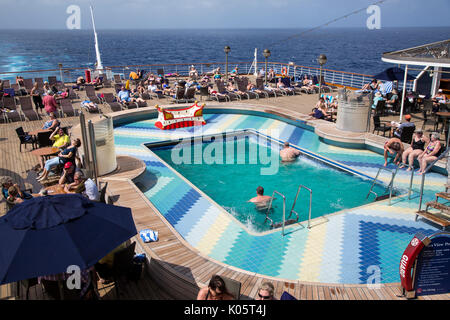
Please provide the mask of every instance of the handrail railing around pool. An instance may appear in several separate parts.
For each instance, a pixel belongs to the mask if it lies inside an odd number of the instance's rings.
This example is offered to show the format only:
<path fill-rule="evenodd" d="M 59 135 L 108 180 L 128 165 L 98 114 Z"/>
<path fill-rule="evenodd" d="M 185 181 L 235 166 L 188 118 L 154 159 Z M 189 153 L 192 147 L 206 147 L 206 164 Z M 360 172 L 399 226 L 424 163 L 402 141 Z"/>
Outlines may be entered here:
<path fill-rule="evenodd" d="M 294 209 L 299 194 L 301 189 L 303 188 L 309 191 L 310 195 L 309 207 L 308 224 L 308 229 L 310 229 L 311 214 L 312 200 L 312 190 L 309 188 L 305 186 L 301 185 L 299 185 L 295 199 L 289 215 L 288 220 L 291 216 L 292 212 L 294 212 L 297 216 L 297 220 L 299 219 L 299 215 Z"/>
<path fill-rule="evenodd" d="M 390 172 L 392 176 L 391 175 L 391 180 L 386 190 L 389 189 L 389 205 L 391 205 L 392 192 L 393 188 L 394 179 L 397 173 L 398 169 L 398 167 L 396 167 L 395 172 L 391 169 L 386 168 L 384 167 L 380 167 L 374 179 L 371 187 L 366 197 L 366 199 L 369 197 L 370 193 L 376 194 L 375 195 L 375 201 L 378 197 L 378 194 L 373 191 L 372 190 L 374 186 L 381 171 L 384 170 Z"/>
<path fill-rule="evenodd" d="M 418 211 L 421 211 L 422 202 L 423 198 L 423 194 L 425 178 L 426 174 L 429 172 L 436 162 L 446 157 L 448 157 L 448 155 L 450 148 L 447 148 L 438 158 L 429 164 L 422 175 L 422 177 L 420 193 L 419 207 Z M 417 220 L 417 215 L 416 218 Z"/>
<path fill-rule="evenodd" d="M 282 230 L 282 234 L 284 237 L 285 217 L 285 209 L 286 199 L 284 195 L 279 192 L 275 190 L 272 195 L 268 209 L 266 215 L 266 220 L 268 219 L 272 221 L 272 224 L 271 224 L 273 227 L 273 220 L 268 216 L 272 205 L 275 193 L 279 194 L 283 199 L 283 215 Z"/>

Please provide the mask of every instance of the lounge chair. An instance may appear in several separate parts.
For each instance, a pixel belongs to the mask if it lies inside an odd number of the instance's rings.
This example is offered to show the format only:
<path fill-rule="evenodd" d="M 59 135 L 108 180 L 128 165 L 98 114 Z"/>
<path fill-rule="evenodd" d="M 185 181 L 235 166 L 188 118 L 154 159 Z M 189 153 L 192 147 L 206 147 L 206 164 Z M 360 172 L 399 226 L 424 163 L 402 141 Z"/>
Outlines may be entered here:
<path fill-rule="evenodd" d="M 277 95 L 275 91 L 271 90 L 267 90 L 264 86 L 264 79 L 262 78 L 256 78 L 256 89 L 258 90 L 267 97 L 276 97 Z"/>
<path fill-rule="evenodd" d="M 33 79 L 29 78 L 30 79 L 23 79 L 24 81 L 24 86 L 28 93 L 30 92 L 33 87 Z"/>
<path fill-rule="evenodd" d="M 9 88 L 11 87 L 10 80 L 3 80 L 3 86 L 4 90 L 5 88 Z"/>
<path fill-rule="evenodd" d="M 241 95 L 236 92 L 232 92 L 227 90 L 224 84 L 223 80 L 216 80 L 215 82 L 218 89 L 218 92 L 221 94 L 227 95 L 230 101 L 233 99 L 231 98 L 235 98 L 235 100 L 239 99 L 240 100 L 243 95 Z"/>
<path fill-rule="evenodd" d="M 97 95 L 93 86 L 87 85 L 85 87 L 85 92 L 88 99 L 89 100 L 95 103 L 101 103 L 100 99 Z"/>
<path fill-rule="evenodd" d="M 114 83 L 117 84 L 122 84 L 122 80 L 119 74 L 114 74 Z"/>
<path fill-rule="evenodd" d="M 291 84 L 291 79 L 287 77 L 283 78 L 281 78 L 282 83 L 284 84 L 286 88 L 283 90 L 285 90 L 287 94 L 295 95 L 295 89 Z"/>
<path fill-rule="evenodd" d="M 147 92 L 145 92 L 140 95 L 142 99 L 146 100 L 150 100 L 152 99 L 151 95 Z"/>
<path fill-rule="evenodd" d="M 3 97 L 3 107 L 10 110 L 10 112 L 5 112 L 7 120 L 9 122 L 24 121 L 23 117 L 20 112 L 17 108 L 15 102 L 15 98 L 13 97 Z"/>
<path fill-rule="evenodd" d="M 194 102 L 195 100 L 196 87 L 194 86 L 187 88 L 185 92 L 184 98 L 185 102 Z"/>
<path fill-rule="evenodd" d="M 170 101 L 177 103 L 181 103 L 185 102 L 185 97 L 184 97 L 186 89 L 184 87 L 180 87 L 176 89 L 176 92 L 174 96 L 172 96 L 172 100 Z"/>
<path fill-rule="evenodd" d="M 36 78 L 34 79 L 36 84 L 37 83 L 38 83 L 38 87 L 39 89 L 43 89 L 44 85 L 44 83 L 43 78 Z"/>
<path fill-rule="evenodd" d="M 57 77 L 55 76 L 49 76 L 48 79 L 49 85 L 52 86 L 54 85 L 58 85 Z"/>
<path fill-rule="evenodd" d="M 17 84 L 13 84 L 10 86 L 12 87 L 6 90 L 13 90 L 14 92 L 14 94 L 10 96 L 17 96 L 22 95 L 22 93 L 19 85 Z"/>
<path fill-rule="evenodd" d="M 24 128 L 22 127 L 17 127 L 16 130 L 17 136 L 19 137 L 20 143 L 20 145 L 19 149 L 21 153 L 21 147 L 23 143 L 25 145 L 25 149 L 27 144 L 32 144 L 33 149 L 35 148 L 36 142 L 34 138 L 22 129 Z"/>
<path fill-rule="evenodd" d="M 123 107 L 121 103 L 117 102 L 117 100 L 113 93 L 104 93 L 104 98 L 103 96 L 104 103 L 108 105 L 111 109 L 113 112 L 122 111 L 123 109 Z"/>
<path fill-rule="evenodd" d="M 70 100 L 68 99 L 61 99 L 60 102 L 61 110 L 62 108 L 61 113 L 68 117 L 75 116 L 79 115 L 78 114 L 78 112 L 74 109 L 72 104 Z"/>
<path fill-rule="evenodd" d="M 22 113 L 26 116 L 24 117 L 30 121 L 39 120 L 41 120 L 41 117 L 33 110 L 33 106 L 30 95 L 26 97 L 19 97 L 19 102 L 21 107 Z"/>
<path fill-rule="evenodd" d="M 253 98 L 259 99 L 259 94 L 254 91 L 249 91 L 247 90 L 248 82 L 248 78 L 244 77 L 240 78 L 236 78 L 235 81 L 237 85 L 239 91 L 244 92 L 246 95 L 248 99 Z"/>
<path fill-rule="evenodd" d="M 229 293 L 233 296 L 235 300 L 240 300 L 241 282 L 238 281 L 224 276 L 220 276 L 223 280 L 225 284 L 225 286 L 228 292 Z"/>

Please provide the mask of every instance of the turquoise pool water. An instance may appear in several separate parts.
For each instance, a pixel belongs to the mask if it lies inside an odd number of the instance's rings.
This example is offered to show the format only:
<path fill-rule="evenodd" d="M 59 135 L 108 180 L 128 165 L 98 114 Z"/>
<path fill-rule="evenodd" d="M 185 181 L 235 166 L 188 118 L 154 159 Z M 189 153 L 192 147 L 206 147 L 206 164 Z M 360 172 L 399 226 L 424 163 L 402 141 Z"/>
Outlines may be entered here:
<path fill-rule="evenodd" d="M 373 201 L 373 195 L 366 199 L 367 194 L 371 186 L 371 182 L 304 155 L 300 156 L 294 163 L 282 163 L 279 159 L 280 144 L 259 138 L 254 135 L 245 135 L 213 142 L 192 141 L 182 144 L 150 147 L 152 151 L 246 226 L 251 231 L 260 232 L 271 230 L 270 221 L 266 220 L 267 209 L 262 210 L 247 201 L 256 195 L 257 186 L 263 186 L 265 190 L 265 195 L 271 195 L 275 189 L 286 197 L 286 220 L 288 217 L 299 185 L 304 185 L 312 190 L 312 219 L 342 210 L 363 205 Z M 294 210 L 300 214 L 299 221 L 304 221 L 308 219 L 309 209 L 309 192 L 302 188 Z M 283 202 L 281 197 L 276 195 L 269 217 L 276 223 L 282 221 Z M 384 193 L 384 187 L 375 184 L 374 191 L 378 194 Z M 295 219 L 295 213 L 290 217 Z"/>

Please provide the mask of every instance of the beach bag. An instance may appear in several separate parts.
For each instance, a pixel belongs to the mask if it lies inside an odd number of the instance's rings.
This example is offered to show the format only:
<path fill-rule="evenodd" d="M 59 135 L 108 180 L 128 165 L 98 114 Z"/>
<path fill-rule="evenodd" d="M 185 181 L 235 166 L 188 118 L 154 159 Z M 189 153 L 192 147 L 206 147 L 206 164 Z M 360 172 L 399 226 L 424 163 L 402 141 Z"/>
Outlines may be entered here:
<path fill-rule="evenodd" d="M 158 241 L 158 231 L 150 230 L 152 229 L 143 229 L 145 230 L 140 231 L 140 236 L 143 242 L 147 243 L 150 242 L 154 242 Z"/>

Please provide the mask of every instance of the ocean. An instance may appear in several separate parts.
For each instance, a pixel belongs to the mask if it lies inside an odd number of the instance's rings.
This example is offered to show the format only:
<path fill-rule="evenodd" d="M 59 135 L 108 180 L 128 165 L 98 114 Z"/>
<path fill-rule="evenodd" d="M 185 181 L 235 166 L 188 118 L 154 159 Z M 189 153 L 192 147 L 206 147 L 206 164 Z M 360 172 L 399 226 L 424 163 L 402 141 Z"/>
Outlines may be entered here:
<path fill-rule="evenodd" d="M 383 28 L 379 30 L 372 30 L 356 28 L 328 28 L 309 32 L 293 38 L 307 29 L 221 29 L 213 30 L 189 29 L 177 30 L 171 29 L 149 30 L 98 30 L 99 46 L 104 66 L 117 66 L 149 64 L 225 62 L 224 46 L 230 45 L 229 62 L 252 62 L 254 54 L 254 49 L 258 47 L 258 61 L 265 61 L 261 51 L 267 48 L 272 52 L 269 61 L 286 63 L 292 61 L 299 65 L 317 67 L 317 57 L 323 53 L 329 58 L 324 68 L 328 69 L 374 75 L 393 65 L 381 61 L 381 53 L 408 48 L 449 38 L 450 27 L 435 27 L 431 28 Z M 92 30 L 0 30 L 0 79 L 2 72 L 19 72 L 24 70 L 47 69 L 58 69 L 58 63 L 62 63 L 64 68 L 75 67 L 93 67 L 95 59 L 94 36 Z"/>

